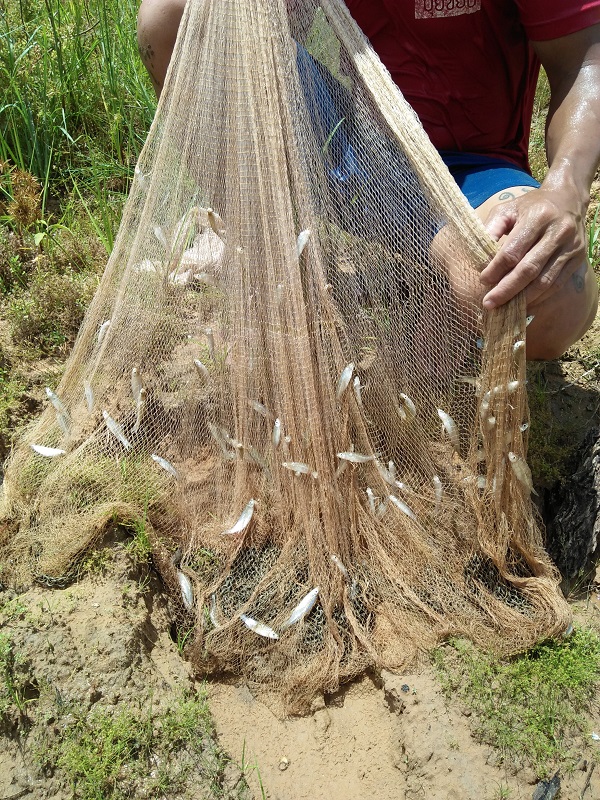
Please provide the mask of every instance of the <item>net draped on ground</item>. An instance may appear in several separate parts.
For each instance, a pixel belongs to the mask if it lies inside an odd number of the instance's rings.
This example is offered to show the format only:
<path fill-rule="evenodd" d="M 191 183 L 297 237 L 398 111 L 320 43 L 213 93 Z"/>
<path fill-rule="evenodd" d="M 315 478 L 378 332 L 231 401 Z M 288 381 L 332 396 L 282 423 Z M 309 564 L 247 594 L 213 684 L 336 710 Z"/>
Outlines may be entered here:
<path fill-rule="evenodd" d="M 570 617 L 532 511 L 526 454 L 525 311 L 523 298 L 483 316 L 474 302 L 480 271 L 495 250 L 390 77 L 340 2 L 300 0 L 189 0 L 163 94 L 138 166 L 117 241 L 60 383 L 42 415 L 20 441 L 6 467 L 0 540 L 3 581 L 65 583 L 111 521 L 123 521 L 146 532 L 192 658 L 200 671 L 233 671 L 283 694 L 288 710 L 302 710 L 316 691 L 330 691 L 370 666 L 400 668 L 448 635 L 463 635 L 503 653 L 514 652 L 566 629 Z"/>

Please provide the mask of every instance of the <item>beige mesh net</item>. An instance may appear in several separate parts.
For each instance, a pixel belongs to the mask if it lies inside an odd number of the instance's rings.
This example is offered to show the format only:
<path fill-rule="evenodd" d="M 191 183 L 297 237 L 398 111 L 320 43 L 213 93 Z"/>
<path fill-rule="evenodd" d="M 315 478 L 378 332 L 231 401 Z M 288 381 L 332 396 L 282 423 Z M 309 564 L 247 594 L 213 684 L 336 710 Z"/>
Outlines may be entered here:
<path fill-rule="evenodd" d="M 2 573 L 4 581 L 60 583 L 70 579 L 80 558 L 113 519 L 144 525 L 182 630 L 194 629 L 187 650 L 200 671 L 230 670 L 283 695 L 289 710 L 303 710 L 316 690 L 331 691 L 369 666 L 399 668 L 449 635 L 466 635 L 482 645 L 510 653 L 566 629 L 569 615 L 532 511 L 526 453 L 525 310 L 523 297 L 486 316 L 476 307 L 477 274 L 495 250 L 380 61 L 341 3 L 273 0 L 189 0 L 158 111 L 141 157 L 116 244 L 60 385 L 9 461 L 4 482 Z"/>

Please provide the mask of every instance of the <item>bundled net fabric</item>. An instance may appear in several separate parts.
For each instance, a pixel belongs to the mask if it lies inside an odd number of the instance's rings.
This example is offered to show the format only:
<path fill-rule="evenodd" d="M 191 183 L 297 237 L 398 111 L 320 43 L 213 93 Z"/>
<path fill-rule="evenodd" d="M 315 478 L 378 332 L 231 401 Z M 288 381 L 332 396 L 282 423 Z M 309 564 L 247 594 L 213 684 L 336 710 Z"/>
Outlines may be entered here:
<path fill-rule="evenodd" d="M 59 584 L 72 578 L 78 561 L 114 519 L 145 528 L 182 630 L 192 630 L 187 652 L 202 672 L 232 671 L 283 695 L 288 710 L 304 710 L 315 691 L 331 691 L 369 666 L 400 667 L 448 635 L 465 635 L 502 653 L 514 652 L 567 628 L 569 614 L 531 509 L 531 477 L 526 463 L 525 310 L 523 297 L 485 316 L 475 304 L 479 272 L 495 250 L 380 61 L 340 1 L 189 0 L 163 94 L 138 167 L 117 240 L 58 389 L 48 392 L 48 408 L 15 449 L 5 472 L 2 533 L 2 580 Z"/>

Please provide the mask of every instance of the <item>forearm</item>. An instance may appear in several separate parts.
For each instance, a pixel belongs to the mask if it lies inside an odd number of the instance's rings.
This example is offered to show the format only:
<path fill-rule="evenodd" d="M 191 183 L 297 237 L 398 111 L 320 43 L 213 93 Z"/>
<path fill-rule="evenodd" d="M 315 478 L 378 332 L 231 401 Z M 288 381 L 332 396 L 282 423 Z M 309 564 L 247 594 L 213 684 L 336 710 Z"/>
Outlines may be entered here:
<path fill-rule="evenodd" d="M 600 161 L 600 63 L 592 63 L 581 67 L 575 76 L 566 75 L 553 87 L 546 132 L 546 146 L 549 169 L 542 186 L 547 189 L 567 191 L 579 205 L 583 215 L 589 201 L 589 190 Z"/>

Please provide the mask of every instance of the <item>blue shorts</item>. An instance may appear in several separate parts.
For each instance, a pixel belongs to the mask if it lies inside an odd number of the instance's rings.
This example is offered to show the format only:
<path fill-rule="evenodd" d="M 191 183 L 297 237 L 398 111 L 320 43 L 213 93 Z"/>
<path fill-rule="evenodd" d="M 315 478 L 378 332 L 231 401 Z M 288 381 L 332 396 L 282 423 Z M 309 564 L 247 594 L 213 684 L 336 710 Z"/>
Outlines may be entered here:
<path fill-rule="evenodd" d="M 506 188 L 517 186 L 528 186 L 535 188 L 540 186 L 539 182 L 526 171 L 509 161 L 504 159 L 477 154 L 446 151 L 439 151 L 443 160 L 472 207 L 476 208 L 490 197 Z"/>
<path fill-rule="evenodd" d="M 379 130 L 370 130 L 368 119 L 355 120 L 351 95 L 333 76 L 302 47 L 297 45 L 297 65 L 306 105 L 316 138 L 321 148 L 334 209 L 340 226 L 357 235 L 367 236 L 394 231 L 399 240 L 396 245 L 411 246 L 401 232 L 427 218 L 428 204 L 408 159 L 392 140 L 382 140 Z M 503 159 L 468 153 L 442 151 L 440 154 L 467 200 L 474 209 L 490 197 L 506 188 L 519 185 L 539 187 L 538 181 L 516 165 Z M 383 176 L 398 201 L 391 205 L 385 202 L 378 190 Z M 366 165 L 372 165 L 385 163 L 385 176 L 369 173 Z M 440 227 L 439 223 L 422 233 L 421 237 L 432 238 Z M 401 200 L 410 197 L 409 203 Z"/>

